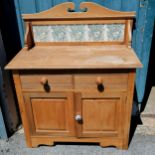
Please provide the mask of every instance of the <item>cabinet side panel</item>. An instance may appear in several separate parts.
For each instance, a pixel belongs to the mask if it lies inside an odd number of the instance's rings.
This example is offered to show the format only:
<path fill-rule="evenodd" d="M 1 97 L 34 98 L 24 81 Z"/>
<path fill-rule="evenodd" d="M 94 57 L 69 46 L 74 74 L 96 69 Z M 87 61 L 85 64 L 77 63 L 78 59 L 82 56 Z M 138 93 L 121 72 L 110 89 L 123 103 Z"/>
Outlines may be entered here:
<path fill-rule="evenodd" d="M 128 84 L 128 88 L 127 99 L 125 104 L 124 115 L 125 116 L 124 119 L 124 144 L 123 148 L 126 149 L 128 148 L 129 136 L 130 126 L 131 118 L 131 114 L 133 102 L 134 85 L 135 83 L 135 69 L 129 71 Z"/>
<path fill-rule="evenodd" d="M 30 134 L 30 126 L 29 126 L 26 114 L 26 110 L 25 108 L 23 96 L 21 88 L 21 84 L 19 72 L 17 71 L 13 71 L 13 76 L 15 87 L 18 100 L 19 107 L 22 120 L 22 123 L 24 128 L 27 145 L 28 147 L 32 147 L 31 139 Z"/>

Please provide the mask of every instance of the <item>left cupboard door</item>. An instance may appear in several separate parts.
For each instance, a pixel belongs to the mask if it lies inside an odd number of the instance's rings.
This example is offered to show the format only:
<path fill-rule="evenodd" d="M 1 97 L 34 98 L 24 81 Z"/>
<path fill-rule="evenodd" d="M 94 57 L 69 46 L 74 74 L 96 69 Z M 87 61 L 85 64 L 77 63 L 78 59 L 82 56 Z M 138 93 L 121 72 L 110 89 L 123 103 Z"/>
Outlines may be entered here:
<path fill-rule="evenodd" d="M 75 132 L 74 125 L 74 112 L 73 97 L 73 93 L 57 92 L 47 93 L 43 93 L 39 92 L 41 93 L 24 93 L 24 97 L 27 114 L 28 119 L 31 127 L 31 131 L 30 131 L 32 135 L 42 135 L 61 136 L 74 136 L 74 130 Z"/>

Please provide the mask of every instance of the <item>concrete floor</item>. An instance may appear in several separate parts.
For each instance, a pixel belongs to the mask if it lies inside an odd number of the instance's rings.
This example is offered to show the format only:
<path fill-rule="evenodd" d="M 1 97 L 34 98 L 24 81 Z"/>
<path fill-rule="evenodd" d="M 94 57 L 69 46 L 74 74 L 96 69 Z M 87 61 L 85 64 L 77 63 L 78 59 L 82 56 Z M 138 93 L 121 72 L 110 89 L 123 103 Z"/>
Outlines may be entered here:
<path fill-rule="evenodd" d="M 142 125 L 138 125 L 137 130 L 136 128 L 136 133 L 139 133 L 145 135 L 145 134 L 150 135 L 155 135 L 155 87 L 152 87 L 152 89 L 147 102 L 146 106 L 144 110 L 141 114 Z"/>
<path fill-rule="evenodd" d="M 57 145 L 51 147 L 49 146 L 41 146 L 37 148 L 27 148 L 25 144 L 24 135 L 21 133 L 16 133 L 15 135 L 11 137 L 8 141 L 0 141 L 0 155 L 108 155 L 155 155 L 155 136 L 147 135 L 142 135 L 138 134 L 134 135 L 134 136 L 131 142 L 128 150 L 120 150 L 116 148 L 110 147 L 105 148 L 101 148 L 100 146 L 94 144 L 94 145 L 87 144 L 83 145 L 67 144 L 55 144 Z"/>
<path fill-rule="evenodd" d="M 50 147 L 51 146 L 41 146 L 37 148 L 27 148 L 25 143 L 23 130 L 22 129 L 20 130 L 7 140 L 1 140 L 0 143 L 0 155 L 108 155 L 155 155 L 155 97 L 155 87 L 154 87 L 151 92 L 147 105 L 144 112 L 142 114 L 142 124 L 137 126 L 137 127 L 132 139 L 128 150 L 120 150 L 116 148 L 112 147 L 102 148 L 98 145 L 94 144 L 95 145 L 89 144 L 81 144 L 79 145 L 67 143 L 63 144 L 59 144 L 59 143 L 54 146 Z"/>

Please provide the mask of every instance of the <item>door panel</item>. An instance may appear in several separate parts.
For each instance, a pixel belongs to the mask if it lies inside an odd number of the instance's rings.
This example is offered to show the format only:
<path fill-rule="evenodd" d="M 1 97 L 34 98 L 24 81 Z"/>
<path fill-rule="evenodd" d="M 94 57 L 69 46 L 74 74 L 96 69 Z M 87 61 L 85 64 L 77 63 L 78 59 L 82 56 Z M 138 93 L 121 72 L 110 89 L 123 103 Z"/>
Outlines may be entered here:
<path fill-rule="evenodd" d="M 32 105 L 34 121 L 35 123 L 36 131 L 43 130 L 65 130 L 66 126 L 66 111 L 67 111 L 66 107 L 67 101 L 64 99 L 32 99 L 31 101 Z"/>
<path fill-rule="evenodd" d="M 113 96 L 109 96 L 105 94 L 101 97 L 102 96 L 91 97 L 88 92 L 88 94 L 83 96 L 81 93 L 76 93 L 75 98 L 76 96 L 76 106 L 75 104 L 76 109 L 75 116 L 80 115 L 82 119 L 81 121 L 76 121 L 76 133 L 77 137 L 93 137 L 112 136 L 122 136 L 123 132 L 123 112 L 125 101 L 126 96 L 125 93 L 121 95 L 121 93 L 112 93 Z"/>
<path fill-rule="evenodd" d="M 109 99 L 111 100 L 105 99 L 84 99 L 82 102 L 83 106 L 82 107 L 83 122 L 83 132 L 96 131 L 96 132 L 101 131 L 115 131 L 116 129 L 116 125 L 115 123 L 117 118 L 116 111 L 117 100 L 115 99 L 116 100 Z"/>
<path fill-rule="evenodd" d="M 60 92 L 62 93 L 24 93 L 24 97 L 26 102 L 26 108 L 30 125 L 31 127 L 31 133 L 34 134 L 49 134 L 56 136 L 73 136 L 74 134 L 74 123 L 73 114 L 74 116 L 73 107 L 73 94 L 71 93 L 64 93 Z"/>

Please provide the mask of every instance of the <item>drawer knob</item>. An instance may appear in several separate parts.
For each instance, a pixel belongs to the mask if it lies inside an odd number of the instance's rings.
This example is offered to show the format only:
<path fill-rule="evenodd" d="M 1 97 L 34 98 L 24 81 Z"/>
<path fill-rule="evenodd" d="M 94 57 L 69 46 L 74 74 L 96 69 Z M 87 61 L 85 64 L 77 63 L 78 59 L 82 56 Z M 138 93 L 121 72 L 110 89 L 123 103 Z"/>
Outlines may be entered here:
<path fill-rule="evenodd" d="M 82 119 L 81 114 L 80 116 L 79 114 L 75 116 L 75 120 L 78 122 L 82 122 Z"/>
<path fill-rule="evenodd" d="M 40 81 L 41 84 L 44 85 L 48 84 L 48 79 L 46 77 L 42 77 Z"/>
<path fill-rule="evenodd" d="M 102 77 L 97 77 L 96 82 L 97 85 L 99 85 L 103 83 L 103 81 Z"/>
<path fill-rule="evenodd" d="M 48 79 L 46 77 L 42 77 L 40 81 L 40 82 L 43 86 L 45 91 L 48 92 L 50 92 L 50 86 L 48 82 Z"/>
<path fill-rule="evenodd" d="M 103 92 L 104 90 L 103 80 L 102 77 L 97 77 L 97 78 L 96 82 L 98 91 Z"/>

